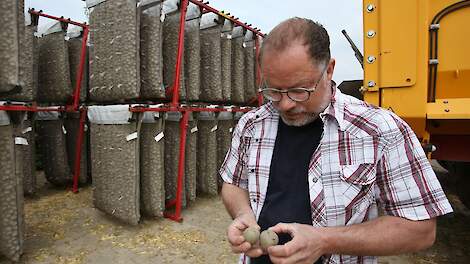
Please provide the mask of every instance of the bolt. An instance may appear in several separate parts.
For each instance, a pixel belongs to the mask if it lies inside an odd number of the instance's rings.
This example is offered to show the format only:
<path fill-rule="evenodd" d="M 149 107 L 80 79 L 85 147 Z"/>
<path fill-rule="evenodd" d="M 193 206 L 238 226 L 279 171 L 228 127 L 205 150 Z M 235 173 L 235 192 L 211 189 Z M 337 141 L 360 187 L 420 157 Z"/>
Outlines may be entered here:
<path fill-rule="evenodd" d="M 368 4 L 366 9 L 368 13 L 369 11 L 369 13 L 374 11 L 375 10 L 375 6 L 373 4 L 369 4 L 369 6 Z"/>
<path fill-rule="evenodd" d="M 369 30 L 367 33 L 367 35 L 369 38 L 373 38 L 376 34 L 377 33 L 373 30 Z"/>
<path fill-rule="evenodd" d="M 373 56 L 368 56 L 367 60 L 369 64 L 370 63 L 371 64 L 375 62 L 376 58 Z"/>
<path fill-rule="evenodd" d="M 446 112 L 450 112 L 450 110 L 448 109 L 443 110 Z"/>
<path fill-rule="evenodd" d="M 442 102 L 445 104 L 448 104 L 448 101 L 446 100 Z"/>
<path fill-rule="evenodd" d="M 375 87 L 376 84 L 374 80 L 373 82 L 372 80 L 368 82 L 368 87 Z"/>

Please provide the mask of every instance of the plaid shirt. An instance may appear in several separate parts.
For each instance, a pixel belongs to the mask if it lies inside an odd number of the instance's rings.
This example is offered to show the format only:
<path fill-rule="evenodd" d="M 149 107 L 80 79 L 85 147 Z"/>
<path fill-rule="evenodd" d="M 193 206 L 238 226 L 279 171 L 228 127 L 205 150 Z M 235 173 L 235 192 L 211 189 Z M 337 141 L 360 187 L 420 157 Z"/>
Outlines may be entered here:
<path fill-rule="evenodd" d="M 393 113 L 343 94 L 333 86 L 334 93 L 330 105 L 319 115 L 324 124 L 324 130 L 319 146 L 311 157 L 308 173 L 309 192 L 311 203 L 312 223 L 314 227 L 343 226 L 364 222 L 378 217 L 378 205 L 388 215 L 414 220 L 428 219 L 452 212 L 452 209 L 424 153 L 420 143 L 409 126 Z M 278 126 L 279 114 L 270 102 L 242 116 L 234 132 L 231 147 L 220 170 L 221 176 L 225 182 L 248 190 L 252 208 L 257 220 L 266 197 L 271 162 Z M 335 255 L 324 256 L 324 263 L 377 263 L 377 257 Z M 248 263 L 250 258 L 242 256 L 239 263 Z"/>

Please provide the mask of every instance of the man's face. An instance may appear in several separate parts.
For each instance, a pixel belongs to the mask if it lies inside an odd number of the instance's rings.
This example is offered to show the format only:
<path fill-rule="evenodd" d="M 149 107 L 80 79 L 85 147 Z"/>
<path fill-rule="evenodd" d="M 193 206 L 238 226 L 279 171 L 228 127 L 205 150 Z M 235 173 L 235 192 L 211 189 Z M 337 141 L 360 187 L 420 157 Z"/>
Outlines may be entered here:
<path fill-rule="evenodd" d="M 287 94 L 283 94 L 280 102 L 273 102 L 274 107 L 278 110 L 282 119 L 287 125 L 294 126 L 302 126 L 313 122 L 318 116 L 328 105 L 331 100 L 331 92 L 330 83 L 336 61 L 332 60 L 326 65 L 318 65 L 313 62 L 308 52 L 307 47 L 300 44 L 292 44 L 292 46 L 281 52 L 267 49 L 264 52 L 262 60 L 262 72 L 265 83 L 269 88 L 275 88 L 281 90 L 286 90 L 290 88 L 297 88 L 301 87 L 311 89 L 317 84 L 315 91 L 311 92 L 308 100 L 303 102 L 296 102 L 290 99 Z"/>

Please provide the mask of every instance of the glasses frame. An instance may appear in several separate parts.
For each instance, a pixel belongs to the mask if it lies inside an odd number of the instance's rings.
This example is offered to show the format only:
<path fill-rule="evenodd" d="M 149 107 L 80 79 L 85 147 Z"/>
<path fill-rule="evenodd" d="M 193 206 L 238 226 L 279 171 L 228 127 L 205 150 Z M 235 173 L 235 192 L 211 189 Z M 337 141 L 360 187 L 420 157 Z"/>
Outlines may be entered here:
<path fill-rule="evenodd" d="M 274 88 L 261 88 L 260 87 L 259 92 L 261 92 L 265 98 L 273 102 L 280 102 L 282 99 L 283 94 L 286 94 L 289 99 L 295 102 L 304 102 L 309 100 L 310 98 L 311 93 L 315 91 L 316 90 L 318 85 L 323 78 L 323 76 L 326 71 L 328 67 L 328 64 L 323 70 L 321 74 L 319 79 L 318 79 L 313 88 L 309 88 L 301 87 L 291 88 L 286 90 L 282 90 Z M 289 96 L 289 92 L 291 92 L 294 90 L 299 90 L 307 92 L 308 94 L 307 98 L 304 100 L 297 100 Z M 265 96 L 264 92 L 270 92 L 268 91 L 276 92 L 280 94 L 281 96 L 279 100 L 273 100 Z M 266 84 L 266 81 L 263 82 Z"/>

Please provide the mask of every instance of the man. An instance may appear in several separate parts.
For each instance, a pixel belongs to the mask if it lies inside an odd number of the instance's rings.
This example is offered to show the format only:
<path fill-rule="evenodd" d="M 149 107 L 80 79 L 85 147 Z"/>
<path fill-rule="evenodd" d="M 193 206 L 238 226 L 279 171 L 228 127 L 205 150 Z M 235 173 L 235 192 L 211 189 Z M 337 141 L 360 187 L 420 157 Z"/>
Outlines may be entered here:
<path fill-rule="evenodd" d="M 228 239 L 234 252 L 242 253 L 241 262 L 262 263 L 377 263 L 377 256 L 392 255 L 421 250 L 432 245 L 435 239 L 435 217 L 453 212 L 421 147 L 420 143 L 409 126 L 394 114 L 341 93 L 332 80 L 336 60 L 330 58 L 328 34 L 322 26 L 308 19 L 295 18 L 285 21 L 272 30 L 263 42 L 260 59 L 264 84 L 262 93 L 270 102 L 242 116 L 234 132 L 232 144 L 220 171 L 223 181 L 222 198 L 229 213 L 234 219 L 228 230 Z M 255 226 L 263 230 L 269 228 L 280 235 L 280 245 L 269 247 L 266 251 L 245 241 L 241 233 L 249 226 Z M 383 217 L 378 214 L 379 206 L 383 211 Z"/>

